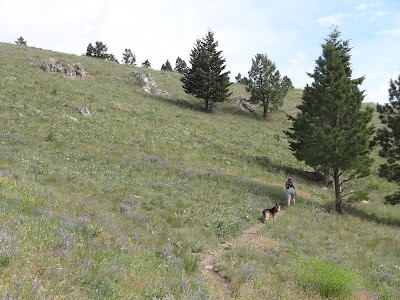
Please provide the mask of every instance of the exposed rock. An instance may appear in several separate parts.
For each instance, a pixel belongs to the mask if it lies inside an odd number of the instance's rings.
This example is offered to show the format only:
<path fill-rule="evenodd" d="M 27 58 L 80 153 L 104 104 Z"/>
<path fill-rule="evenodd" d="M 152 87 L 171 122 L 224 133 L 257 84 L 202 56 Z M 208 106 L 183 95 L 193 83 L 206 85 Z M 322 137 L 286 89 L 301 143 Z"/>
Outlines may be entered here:
<path fill-rule="evenodd" d="M 144 73 L 137 72 L 133 72 L 129 75 L 137 79 L 139 86 L 145 91 L 152 94 L 165 96 L 170 97 L 172 96 L 167 92 L 160 89 L 158 87 L 153 77 L 148 73 L 142 74 Z"/>
<path fill-rule="evenodd" d="M 62 60 L 56 60 L 52 58 L 50 58 L 42 61 L 40 65 L 40 68 L 45 71 L 52 73 L 60 73 L 71 79 L 80 78 L 81 78 L 85 77 L 86 73 L 81 63 L 73 64 L 71 64 L 66 61 Z"/>
<path fill-rule="evenodd" d="M 79 114 L 80 114 L 85 117 L 87 117 L 91 115 L 91 113 L 88 108 L 78 108 L 78 110 Z"/>
<path fill-rule="evenodd" d="M 67 118 L 69 120 L 79 123 L 79 120 L 74 117 L 67 115 L 64 117 Z"/>
<path fill-rule="evenodd" d="M 237 96 L 233 99 L 235 104 L 242 110 L 244 111 L 251 112 L 255 112 L 256 108 L 255 105 L 246 100 L 246 98 L 245 97 L 241 95 L 242 96 Z"/>
<path fill-rule="evenodd" d="M 10 105 L 10 108 L 15 109 L 21 109 L 25 107 L 21 104 L 17 102 L 15 103 Z"/>

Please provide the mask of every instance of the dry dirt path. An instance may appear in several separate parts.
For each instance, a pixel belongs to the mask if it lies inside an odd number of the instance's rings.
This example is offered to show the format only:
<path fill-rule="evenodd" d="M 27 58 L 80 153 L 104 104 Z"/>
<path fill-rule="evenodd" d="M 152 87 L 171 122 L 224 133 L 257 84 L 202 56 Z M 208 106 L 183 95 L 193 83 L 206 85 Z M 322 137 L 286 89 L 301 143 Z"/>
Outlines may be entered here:
<path fill-rule="evenodd" d="M 260 229 L 266 224 L 258 223 L 244 230 L 241 235 L 230 240 L 220 245 L 215 249 L 204 252 L 201 259 L 201 270 L 203 275 L 208 279 L 211 284 L 214 298 L 222 300 L 232 299 L 234 291 L 229 281 L 224 273 L 219 271 L 218 270 L 215 265 L 217 258 L 225 252 L 237 246 L 260 247 L 265 250 L 273 246 L 274 241 L 264 235 L 260 235 Z"/>

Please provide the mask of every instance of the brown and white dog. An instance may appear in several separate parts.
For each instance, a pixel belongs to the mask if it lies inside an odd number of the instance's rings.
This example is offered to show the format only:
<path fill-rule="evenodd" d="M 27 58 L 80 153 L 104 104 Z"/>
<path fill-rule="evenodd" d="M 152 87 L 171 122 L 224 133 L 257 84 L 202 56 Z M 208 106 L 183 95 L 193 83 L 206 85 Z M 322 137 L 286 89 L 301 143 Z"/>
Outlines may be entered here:
<path fill-rule="evenodd" d="M 270 218 L 274 219 L 275 215 L 281 210 L 281 205 L 278 205 L 276 202 L 276 205 L 274 207 L 263 210 L 262 215 L 261 221 L 262 223 L 266 223 Z"/>

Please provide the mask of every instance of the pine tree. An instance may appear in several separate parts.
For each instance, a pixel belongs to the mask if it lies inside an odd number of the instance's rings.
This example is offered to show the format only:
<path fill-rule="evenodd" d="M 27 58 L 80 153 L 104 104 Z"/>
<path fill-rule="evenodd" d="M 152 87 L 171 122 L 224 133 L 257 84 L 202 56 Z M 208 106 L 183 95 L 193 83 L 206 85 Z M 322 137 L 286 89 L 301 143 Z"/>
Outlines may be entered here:
<path fill-rule="evenodd" d="M 323 170 L 328 170 L 333 179 L 335 191 L 335 203 L 337 212 L 342 212 L 342 198 L 349 194 L 344 191 L 350 188 L 348 181 L 368 175 L 372 160 L 369 156 L 371 149 L 371 138 L 373 134 L 373 128 L 369 124 L 372 118 L 373 109 L 369 106 L 362 110 L 362 102 L 364 98 L 364 92 L 359 90 L 358 85 L 362 84 L 364 77 L 353 79 L 351 77 L 352 73 L 350 61 L 350 50 L 349 43 L 340 39 L 340 32 L 335 27 L 322 46 L 322 55 L 316 61 L 316 66 L 313 73 L 308 74 L 313 80 L 312 84 L 305 87 L 301 104 L 297 107 L 300 111 L 296 117 L 290 117 L 293 127 L 286 132 L 290 142 L 290 147 L 297 159 L 304 162 L 309 166 Z"/>
<path fill-rule="evenodd" d="M 387 161 L 379 166 L 379 175 L 386 178 L 391 182 L 395 182 L 400 187 L 400 74 L 397 80 L 390 80 L 389 95 L 389 103 L 382 105 L 377 104 L 377 109 L 381 122 L 384 126 L 383 128 L 379 129 L 376 138 L 381 148 L 378 154 Z M 400 204 L 400 191 L 385 197 L 385 203 L 396 204 Z"/>
<path fill-rule="evenodd" d="M 136 58 L 135 54 L 132 53 L 131 49 L 125 49 L 125 53 L 124 51 L 122 61 L 124 64 L 135 66 L 136 66 Z"/>
<path fill-rule="evenodd" d="M 151 68 L 151 65 L 148 59 L 147 58 L 144 62 L 143 61 L 141 66 L 147 68 Z"/>
<path fill-rule="evenodd" d="M 100 59 L 113 61 L 118 62 L 114 55 L 112 54 L 106 53 L 108 52 L 108 48 L 103 42 L 97 41 L 96 42 L 94 47 L 91 43 L 88 44 L 86 54 L 85 52 L 85 56 L 96 58 Z"/>
<path fill-rule="evenodd" d="M 184 74 L 188 69 L 187 65 L 185 61 L 179 57 L 176 60 L 176 62 L 174 70 L 179 73 Z"/>
<path fill-rule="evenodd" d="M 172 72 L 173 70 L 171 65 L 168 59 L 165 64 L 162 65 L 161 70 L 166 71 L 170 71 Z"/>
<path fill-rule="evenodd" d="M 27 45 L 27 43 L 21 35 L 15 42 L 17 45 Z"/>
<path fill-rule="evenodd" d="M 237 73 L 239 74 L 235 77 L 235 79 L 237 83 L 241 83 L 242 77 L 241 73 Z"/>
<path fill-rule="evenodd" d="M 285 75 L 285 81 L 281 76 L 279 70 L 276 69 L 275 63 L 268 59 L 267 54 L 256 54 L 255 58 L 252 61 L 252 65 L 250 70 L 248 73 L 249 77 L 246 90 L 251 93 L 250 102 L 257 104 L 260 103 L 263 108 L 263 118 L 267 119 L 269 110 L 276 110 L 283 105 L 283 100 L 287 93 L 291 85 L 290 79 Z"/>
<path fill-rule="evenodd" d="M 224 101 L 230 96 L 229 88 L 230 84 L 229 77 L 229 71 L 224 73 L 225 67 L 225 60 L 222 56 L 222 51 L 217 51 L 218 42 L 214 40 L 214 32 L 208 31 L 205 37 L 196 41 L 196 43 L 190 54 L 190 62 L 191 66 L 181 79 L 185 92 L 194 96 L 199 99 L 204 100 L 204 108 L 206 112 L 212 112 L 214 103 Z"/>

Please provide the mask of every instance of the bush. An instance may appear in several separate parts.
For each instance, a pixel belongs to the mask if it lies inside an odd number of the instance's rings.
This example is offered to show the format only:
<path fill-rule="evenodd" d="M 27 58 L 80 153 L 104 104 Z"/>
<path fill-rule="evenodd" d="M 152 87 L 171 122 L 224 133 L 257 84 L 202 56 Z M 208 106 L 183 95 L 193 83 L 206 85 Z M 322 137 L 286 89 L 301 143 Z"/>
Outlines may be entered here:
<path fill-rule="evenodd" d="M 358 275 L 353 271 L 336 264 L 319 259 L 315 257 L 300 257 L 295 263 L 295 267 L 291 270 L 295 275 L 295 279 L 301 287 L 306 290 L 316 290 L 322 297 L 335 297 L 342 299 L 350 298 L 359 281 Z"/>

